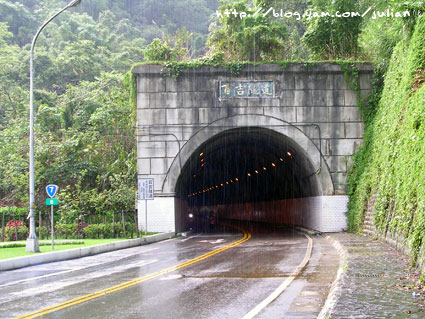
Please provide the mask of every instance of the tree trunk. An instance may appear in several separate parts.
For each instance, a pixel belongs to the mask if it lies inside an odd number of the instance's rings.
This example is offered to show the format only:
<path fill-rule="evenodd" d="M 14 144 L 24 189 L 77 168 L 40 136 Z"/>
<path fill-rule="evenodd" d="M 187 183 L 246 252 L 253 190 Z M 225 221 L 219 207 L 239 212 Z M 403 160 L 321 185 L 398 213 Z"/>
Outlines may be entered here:
<path fill-rule="evenodd" d="M 16 242 L 18 239 L 17 226 L 17 222 L 15 212 L 13 214 L 14 224 L 15 238 Z M 9 211 L 10 213 L 10 209 L 9 207 Z"/>
<path fill-rule="evenodd" d="M 112 221 L 113 237 L 114 238 L 116 238 L 115 229 L 115 213 L 113 210 Z"/>
<path fill-rule="evenodd" d="M 39 211 L 39 238 L 41 241 L 41 235 L 42 219 L 42 211 Z"/>
<path fill-rule="evenodd" d="M 125 224 L 124 213 L 122 209 L 121 213 L 122 217 L 123 231 L 123 235 L 125 239 L 126 237 L 126 233 Z"/>
<path fill-rule="evenodd" d="M 140 236 L 140 234 L 138 226 L 138 219 L 137 210 L 134 210 L 134 219 L 136 227 L 137 234 L 137 238 L 141 237 Z"/>
<path fill-rule="evenodd" d="M 4 242 L 5 238 L 5 223 L 4 225 L 5 214 L 3 210 L 2 219 L 2 228 L 1 241 Z"/>

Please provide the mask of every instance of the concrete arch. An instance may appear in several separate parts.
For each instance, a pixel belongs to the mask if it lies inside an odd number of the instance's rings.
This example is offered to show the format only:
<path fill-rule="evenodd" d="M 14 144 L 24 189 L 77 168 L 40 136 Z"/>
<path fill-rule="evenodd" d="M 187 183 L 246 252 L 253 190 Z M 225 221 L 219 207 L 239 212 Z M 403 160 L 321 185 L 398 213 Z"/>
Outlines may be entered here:
<path fill-rule="evenodd" d="M 188 141 L 184 144 L 172 163 L 166 175 L 162 188 L 162 194 L 174 194 L 176 189 L 177 182 L 183 167 L 192 155 L 195 150 L 204 143 L 218 134 L 224 131 L 237 128 L 258 127 L 264 128 L 283 135 L 294 143 L 299 146 L 299 148 L 310 161 L 312 165 L 316 170 L 316 176 L 319 187 L 319 195 L 325 196 L 334 194 L 334 187 L 329 169 L 323 156 L 318 148 L 313 142 L 300 128 L 280 119 L 274 117 L 255 114 L 245 114 L 220 119 L 204 127 L 192 135 Z"/>

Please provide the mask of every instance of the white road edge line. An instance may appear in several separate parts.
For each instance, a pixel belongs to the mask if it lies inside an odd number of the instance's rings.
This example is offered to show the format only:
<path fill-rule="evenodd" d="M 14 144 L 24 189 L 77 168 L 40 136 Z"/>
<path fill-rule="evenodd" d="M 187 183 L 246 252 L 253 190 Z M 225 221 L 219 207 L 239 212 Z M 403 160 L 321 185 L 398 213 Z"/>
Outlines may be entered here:
<path fill-rule="evenodd" d="M 186 238 L 181 240 L 181 242 L 184 242 L 194 238 L 201 237 L 198 235 L 194 235 L 196 236 L 189 236 Z"/>
<path fill-rule="evenodd" d="M 177 240 L 179 238 L 171 238 L 169 239 L 164 240 L 157 242 L 154 243 L 156 244 L 161 244 L 171 241 Z"/>
<path fill-rule="evenodd" d="M 111 263 L 109 260 L 108 262 L 97 264 L 87 266 L 83 267 L 79 267 L 59 272 L 53 273 L 48 274 L 30 278 L 20 280 L 0 285 L 0 288 L 23 283 L 35 280 L 46 279 L 44 278 L 52 277 L 81 270 L 97 266 L 102 266 Z M 137 255 L 140 254 L 159 249 L 160 248 L 153 248 L 137 253 Z M 120 261 L 120 260 L 128 258 L 130 256 L 127 256 L 122 258 L 116 259 L 114 259 L 113 262 Z M 36 265 L 34 266 L 38 266 L 40 265 Z"/>
<path fill-rule="evenodd" d="M 306 253 L 303 260 L 292 274 L 272 293 L 265 299 L 244 316 L 242 319 L 252 319 L 260 312 L 272 302 L 283 293 L 283 292 L 300 273 L 304 268 L 307 264 L 311 256 L 313 243 L 311 237 L 304 233 L 308 240 L 308 245 Z"/>

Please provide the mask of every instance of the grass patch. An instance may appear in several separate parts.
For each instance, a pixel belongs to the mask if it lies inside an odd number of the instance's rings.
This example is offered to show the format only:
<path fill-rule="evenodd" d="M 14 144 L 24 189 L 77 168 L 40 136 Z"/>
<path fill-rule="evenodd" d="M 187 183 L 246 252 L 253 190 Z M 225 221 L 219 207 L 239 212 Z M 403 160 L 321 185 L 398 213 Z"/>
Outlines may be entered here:
<path fill-rule="evenodd" d="M 125 240 L 128 240 L 128 238 L 117 238 L 113 239 L 85 239 L 78 244 L 66 242 L 56 245 L 55 243 L 54 251 L 61 251 L 70 249 L 87 247 L 96 245 Z M 20 247 L 14 247 L 0 248 L 0 260 L 4 260 L 6 259 L 19 257 L 32 255 L 36 255 L 38 253 L 27 253 L 25 250 L 25 246 Z M 42 241 L 43 245 L 40 245 L 40 252 L 43 253 L 52 252 L 51 245 L 45 245 L 46 241 Z M 16 244 L 25 244 L 25 241 L 19 241 L 21 242 L 16 242 Z M 152 235 L 157 233 L 150 233 L 147 235 Z M 60 242 L 59 238 L 57 242 Z"/>

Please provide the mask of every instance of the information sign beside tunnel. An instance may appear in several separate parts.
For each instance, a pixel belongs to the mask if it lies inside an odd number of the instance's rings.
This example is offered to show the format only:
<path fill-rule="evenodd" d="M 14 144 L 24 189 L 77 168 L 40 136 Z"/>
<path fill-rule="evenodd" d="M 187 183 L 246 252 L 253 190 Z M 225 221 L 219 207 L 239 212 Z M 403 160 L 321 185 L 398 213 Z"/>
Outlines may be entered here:
<path fill-rule="evenodd" d="M 138 180 L 138 196 L 139 200 L 154 200 L 154 179 L 152 178 L 142 178 Z"/>

